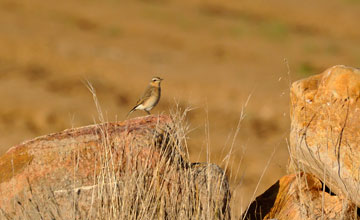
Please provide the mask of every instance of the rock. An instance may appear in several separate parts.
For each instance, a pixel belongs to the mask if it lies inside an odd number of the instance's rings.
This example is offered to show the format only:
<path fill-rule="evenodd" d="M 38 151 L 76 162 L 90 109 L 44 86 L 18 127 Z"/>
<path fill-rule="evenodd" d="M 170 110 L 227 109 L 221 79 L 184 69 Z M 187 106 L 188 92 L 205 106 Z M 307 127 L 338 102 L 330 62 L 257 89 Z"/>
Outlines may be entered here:
<path fill-rule="evenodd" d="M 191 169 L 192 177 L 195 184 L 196 197 L 199 198 L 199 209 L 203 211 L 201 211 L 198 219 L 231 219 L 229 203 L 230 197 L 229 185 L 227 180 L 225 174 L 221 168 L 214 164 L 202 163 L 191 163 Z"/>
<path fill-rule="evenodd" d="M 291 166 L 295 170 L 305 171 L 313 174 L 328 186 L 330 190 L 338 195 L 349 199 L 360 206 L 360 143 L 360 70 L 353 68 L 340 65 L 329 68 L 323 73 L 293 83 L 291 90 L 291 123 L 290 146 Z"/>
<path fill-rule="evenodd" d="M 253 220 L 266 219 L 289 220 L 287 219 L 296 220 L 334 219 L 356 219 L 356 206 L 341 198 L 330 193 L 316 177 L 310 174 L 298 173 L 297 175 L 293 174 L 289 175 L 283 177 L 261 195 L 256 198 L 251 204 L 247 213 L 244 213 L 245 219 Z"/>
<path fill-rule="evenodd" d="M 107 123 L 66 130 L 62 132 L 48 135 L 31 140 L 11 148 L 7 153 L 0 158 L 0 217 L 11 219 L 138 219 L 171 218 L 175 216 L 187 217 L 197 215 L 203 220 L 207 213 L 211 213 L 211 219 L 230 219 L 229 201 L 230 197 L 227 180 L 220 168 L 212 164 L 199 165 L 190 163 L 182 147 L 184 138 L 178 123 L 174 123 L 175 119 L 165 115 L 143 117 L 116 123 Z"/>

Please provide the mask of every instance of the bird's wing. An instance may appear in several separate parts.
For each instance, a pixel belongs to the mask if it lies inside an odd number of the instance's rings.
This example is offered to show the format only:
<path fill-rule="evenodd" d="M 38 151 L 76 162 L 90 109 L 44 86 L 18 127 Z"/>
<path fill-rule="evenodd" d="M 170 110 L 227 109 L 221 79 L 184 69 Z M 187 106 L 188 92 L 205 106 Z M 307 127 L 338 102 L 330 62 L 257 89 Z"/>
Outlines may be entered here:
<path fill-rule="evenodd" d="M 152 94 L 153 87 L 149 86 L 147 88 L 140 99 L 138 100 L 135 106 L 137 106 L 141 104 L 151 96 Z"/>
<path fill-rule="evenodd" d="M 132 112 L 136 110 L 136 109 L 139 105 L 144 103 L 144 101 L 151 97 L 152 93 L 153 93 L 154 87 L 153 87 L 149 85 L 145 91 L 142 96 L 137 102 L 136 104 L 130 111 L 127 115 L 126 118 L 128 118 L 128 117 Z"/>

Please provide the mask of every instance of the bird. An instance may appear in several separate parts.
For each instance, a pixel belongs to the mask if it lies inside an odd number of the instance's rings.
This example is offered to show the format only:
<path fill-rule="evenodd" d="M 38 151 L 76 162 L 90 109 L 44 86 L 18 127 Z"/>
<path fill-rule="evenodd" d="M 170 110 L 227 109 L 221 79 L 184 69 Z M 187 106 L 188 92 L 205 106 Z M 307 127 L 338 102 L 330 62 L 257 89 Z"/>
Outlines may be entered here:
<path fill-rule="evenodd" d="M 149 116 L 150 114 L 150 110 L 151 110 L 156 106 L 160 99 L 161 93 L 161 89 L 160 84 L 163 79 L 159 77 L 153 77 L 150 82 L 147 88 L 140 99 L 137 102 L 135 106 L 131 109 L 127 115 L 127 117 L 133 112 L 137 110 L 144 110 Z"/>

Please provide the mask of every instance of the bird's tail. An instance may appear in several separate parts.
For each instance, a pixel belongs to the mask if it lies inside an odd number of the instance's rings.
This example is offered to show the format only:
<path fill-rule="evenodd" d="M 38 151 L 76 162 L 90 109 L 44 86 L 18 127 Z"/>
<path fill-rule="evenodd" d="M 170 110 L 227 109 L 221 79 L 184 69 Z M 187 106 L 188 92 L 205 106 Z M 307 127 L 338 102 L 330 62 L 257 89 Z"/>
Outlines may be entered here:
<path fill-rule="evenodd" d="M 134 107 L 134 108 L 130 110 L 126 116 L 126 120 L 128 118 L 131 113 L 135 111 L 137 106 Z"/>

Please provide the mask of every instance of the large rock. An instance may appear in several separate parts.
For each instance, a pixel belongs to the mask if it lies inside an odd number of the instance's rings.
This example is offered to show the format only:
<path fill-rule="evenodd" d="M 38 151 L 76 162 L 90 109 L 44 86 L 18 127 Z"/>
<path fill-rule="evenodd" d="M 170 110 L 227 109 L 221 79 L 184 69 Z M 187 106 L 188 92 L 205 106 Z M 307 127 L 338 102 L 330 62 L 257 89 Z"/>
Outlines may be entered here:
<path fill-rule="evenodd" d="M 322 73 L 293 83 L 291 90 L 291 123 L 290 146 L 291 166 L 296 170 L 304 171 L 313 174 L 328 186 L 332 192 L 339 196 L 349 199 L 355 203 L 360 207 L 360 70 L 353 68 L 340 65 L 328 69 Z"/>
<path fill-rule="evenodd" d="M 258 197 L 250 205 L 249 209 L 243 217 L 248 220 L 272 219 L 283 220 L 304 220 L 327 219 L 357 219 L 356 206 L 341 198 L 330 193 L 324 186 L 319 179 L 310 174 L 300 173 L 288 175 L 283 177 L 272 186 L 268 190 Z"/>
<path fill-rule="evenodd" d="M 107 123 L 72 129 L 30 140 L 12 148 L 0 158 L 0 217 L 11 219 L 141 219 L 166 218 L 171 219 L 180 217 L 185 219 L 197 216 L 202 219 L 230 219 L 229 203 L 230 195 L 227 180 L 221 169 L 213 164 L 190 164 L 182 147 L 184 137 L 180 125 L 169 117 L 163 115 L 143 117 L 117 123 Z"/>

